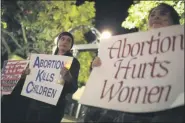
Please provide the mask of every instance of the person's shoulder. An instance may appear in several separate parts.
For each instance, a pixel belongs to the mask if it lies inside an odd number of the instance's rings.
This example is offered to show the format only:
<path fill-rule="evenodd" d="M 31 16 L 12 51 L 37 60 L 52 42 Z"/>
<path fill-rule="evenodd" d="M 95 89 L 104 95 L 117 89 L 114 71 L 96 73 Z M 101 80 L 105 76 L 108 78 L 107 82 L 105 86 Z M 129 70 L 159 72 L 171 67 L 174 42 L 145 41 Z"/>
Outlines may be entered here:
<path fill-rule="evenodd" d="M 75 63 L 79 65 L 80 65 L 80 63 L 77 58 L 73 57 L 73 63 Z"/>

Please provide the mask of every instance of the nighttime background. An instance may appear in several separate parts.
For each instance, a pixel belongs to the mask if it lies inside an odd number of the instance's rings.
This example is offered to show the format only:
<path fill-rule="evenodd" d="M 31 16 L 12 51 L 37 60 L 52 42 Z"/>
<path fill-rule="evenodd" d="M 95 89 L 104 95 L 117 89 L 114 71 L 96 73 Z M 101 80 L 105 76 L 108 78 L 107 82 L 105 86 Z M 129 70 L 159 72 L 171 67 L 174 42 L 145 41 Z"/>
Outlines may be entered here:
<path fill-rule="evenodd" d="M 148 26 L 147 23 L 148 17 L 146 13 L 151 9 L 165 1 L 144 1 L 124 0 L 2 0 L 1 3 L 1 68 L 2 70 L 4 60 L 26 60 L 31 53 L 46 54 L 51 54 L 55 49 L 57 43 L 53 42 L 62 31 L 70 31 L 74 37 L 74 44 L 80 46 L 81 50 L 73 50 L 74 55 L 78 60 L 80 64 L 80 71 L 78 77 L 78 86 L 80 93 L 74 98 L 69 94 L 66 98 L 67 103 L 64 116 L 65 122 L 87 122 L 96 122 L 103 117 L 108 121 L 122 122 L 125 120 L 141 122 L 151 121 L 149 118 L 145 119 L 139 116 L 135 118 L 128 116 L 125 119 L 125 114 L 120 112 L 116 113 L 105 110 L 103 108 L 87 107 L 79 105 L 78 101 L 82 93 L 91 72 L 91 64 L 93 60 L 97 55 L 98 49 L 94 48 L 88 49 L 87 45 L 80 45 L 83 44 L 88 44 L 100 42 L 100 36 L 96 34 L 95 26 L 101 33 L 106 30 L 111 32 L 114 35 L 118 35 L 140 31 L 146 31 Z M 24 113 L 28 108 L 22 100 L 17 98 L 19 94 L 15 94 L 16 98 L 12 100 L 8 98 L 8 103 L 4 103 L 2 114 L 3 114 L 1 119 L 10 120 L 14 123 L 19 119 L 21 120 L 27 117 L 27 113 Z M 165 2 L 175 7 L 181 16 L 181 24 L 184 24 L 184 1 L 166 1 Z M 20 93 L 25 83 L 21 80 L 17 86 L 19 89 L 13 92 Z M 123 20 L 124 22 L 124 28 L 121 27 Z M 133 28 L 134 26 L 136 28 L 129 30 L 125 28 Z M 131 11 L 128 16 L 128 11 L 129 7 Z M 124 20 L 128 17 L 128 21 Z M 5 99 L 3 96 L 3 103 Z M 174 118 L 174 120 L 178 119 L 179 118 Z M 179 115 L 178 113 L 175 117 Z"/>
<path fill-rule="evenodd" d="M 128 9 L 133 2 L 133 0 L 88 0 L 91 1 L 95 1 L 96 14 L 95 21 L 95 27 L 101 32 L 105 30 L 107 30 L 111 31 L 113 35 L 123 34 L 131 31 L 133 30 L 127 30 L 122 27 L 121 26 L 121 25 L 124 20 L 128 15 Z M 83 4 L 85 0 L 77 0 L 77 4 Z"/>

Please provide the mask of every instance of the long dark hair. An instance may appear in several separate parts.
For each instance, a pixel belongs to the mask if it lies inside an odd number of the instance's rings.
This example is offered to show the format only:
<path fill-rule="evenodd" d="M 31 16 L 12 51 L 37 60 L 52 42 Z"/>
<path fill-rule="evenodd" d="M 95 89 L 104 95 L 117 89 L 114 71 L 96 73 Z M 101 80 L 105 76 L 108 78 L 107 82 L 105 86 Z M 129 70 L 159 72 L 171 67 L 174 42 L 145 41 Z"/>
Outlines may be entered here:
<path fill-rule="evenodd" d="M 148 18 L 149 18 L 152 11 L 156 8 L 160 6 L 162 6 L 169 10 L 172 21 L 173 19 L 173 24 L 180 24 L 180 17 L 176 10 L 171 6 L 165 3 L 162 3 L 160 4 L 156 7 L 155 7 L 150 10 Z"/>

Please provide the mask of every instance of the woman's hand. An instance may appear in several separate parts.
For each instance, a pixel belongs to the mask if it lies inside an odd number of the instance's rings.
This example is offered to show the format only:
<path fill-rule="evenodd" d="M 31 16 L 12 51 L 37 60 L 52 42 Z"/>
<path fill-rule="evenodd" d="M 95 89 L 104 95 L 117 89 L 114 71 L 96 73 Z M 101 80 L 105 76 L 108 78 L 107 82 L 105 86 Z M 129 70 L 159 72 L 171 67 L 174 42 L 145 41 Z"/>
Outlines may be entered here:
<path fill-rule="evenodd" d="M 70 82 L 72 78 L 72 76 L 69 70 L 65 67 L 63 67 L 60 72 L 60 73 L 62 77 L 65 81 Z"/>
<path fill-rule="evenodd" d="M 26 78 L 26 76 L 30 74 L 31 71 L 30 68 L 26 68 L 22 73 L 21 77 L 22 79 Z"/>
<path fill-rule="evenodd" d="M 102 62 L 101 64 L 101 59 L 98 57 L 97 57 L 93 60 L 92 64 L 92 68 L 101 66 Z"/>
<path fill-rule="evenodd" d="M 31 71 L 30 68 L 26 68 L 23 72 L 23 75 L 29 75 Z"/>

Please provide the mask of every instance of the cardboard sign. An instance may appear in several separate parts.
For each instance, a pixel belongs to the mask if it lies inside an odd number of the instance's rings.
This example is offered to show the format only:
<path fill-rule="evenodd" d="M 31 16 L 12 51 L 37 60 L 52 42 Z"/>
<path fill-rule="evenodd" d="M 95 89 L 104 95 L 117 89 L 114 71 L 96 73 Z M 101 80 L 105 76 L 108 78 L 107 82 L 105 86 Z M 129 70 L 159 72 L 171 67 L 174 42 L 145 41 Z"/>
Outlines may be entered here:
<path fill-rule="evenodd" d="M 20 79 L 23 71 L 24 71 L 27 66 L 29 61 L 25 60 L 7 60 L 9 61 L 5 61 L 4 64 L 1 75 L 1 89 L 2 95 L 6 95 L 11 94 L 11 93 Z"/>
<path fill-rule="evenodd" d="M 66 67 L 70 68 L 73 59 L 72 57 L 55 55 L 35 54 L 31 54 L 30 64 L 29 67 L 31 71 L 31 72 L 26 78 L 25 83 L 22 90 L 21 95 L 40 101 L 53 105 L 56 105 L 61 94 L 63 87 L 63 85 L 58 83 L 61 79 L 60 74 L 61 68 Z"/>
<path fill-rule="evenodd" d="M 93 68 L 93 70 L 88 81 L 84 92 L 80 101 L 82 104 L 105 108 L 110 109 L 118 110 L 126 112 L 153 112 L 168 109 L 182 105 L 184 105 L 184 26 L 179 25 L 177 26 L 173 26 L 157 29 L 151 30 L 147 32 L 141 32 L 123 35 L 114 36 L 109 39 L 102 40 L 100 43 L 99 56 L 101 60 L 102 64 L 100 67 Z"/>

